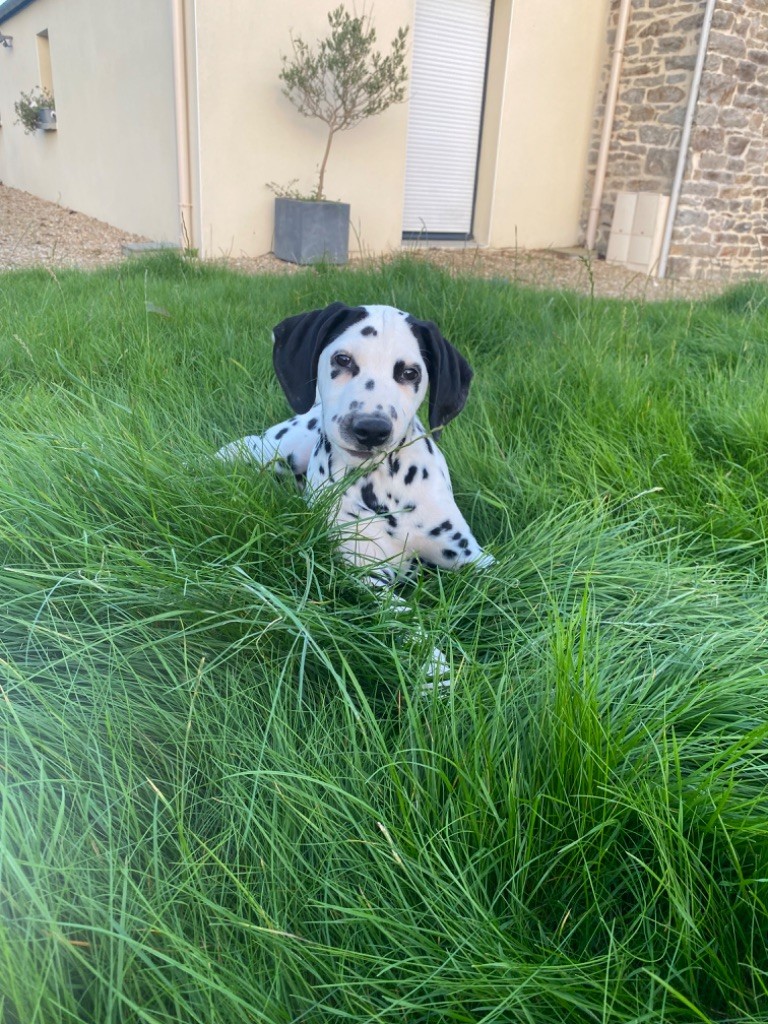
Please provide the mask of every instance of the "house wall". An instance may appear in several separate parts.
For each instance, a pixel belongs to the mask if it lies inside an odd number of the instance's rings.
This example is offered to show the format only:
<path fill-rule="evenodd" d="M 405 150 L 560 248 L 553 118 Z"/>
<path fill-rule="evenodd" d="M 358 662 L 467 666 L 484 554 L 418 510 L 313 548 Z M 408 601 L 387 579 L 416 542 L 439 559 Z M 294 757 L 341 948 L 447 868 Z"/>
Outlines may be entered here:
<path fill-rule="evenodd" d="M 607 247 L 616 195 L 620 191 L 642 191 L 670 194 L 695 61 L 704 5 L 702 0 L 632 0 L 624 52 L 596 243 L 597 252 L 604 253 Z M 612 0 L 607 52 L 589 157 L 589 169 L 582 223 L 585 228 L 592 194 L 599 142 L 604 120 L 607 88 L 619 9 L 619 0 Z"/>
<path fill-rule="evenodd" d="M 496 0 L 491 56 L 491 72 L 478 195 L 478 213 L 487 207 L 485 236 L 478 239 L 496 247 L 546 248 L 575 246 L 579 240 L 581 208 L 595 103 L 606 52 L 605 28 L 609 9 L 608 0 Z M 485 163 L 490 146 L 495 150 L 493 167 Z"/>
<path fill-rule="evenodd" d="M 475 241 L 494 246 L 544 247 L 576 244 L 595 97 L 604 58 L 608 0 L 495 0 L 488 87 L 485 105 L 477 190 Z M 200 243 L 207 256 L 258 254 L 271 250 L 273 196 L 266 183 L 288 184 L 298 178 L 297 187 L 306 193 L 312 189 L 325 142 L 324 125 L 300 116 L 280 90 L 281 54 L 289 53 L 292 29 L 311 45 L 328 32 L 326 12 L 334 3 L 307 4 L 306 0 L 285 0 L 264 19 L 262 5 L 246 0 L 199 0 L 196 9 L 198 40 L 197 109 L 200 137 L 200 200 L 198 212 Z M 404 186 L 408 109 L 406 101 L 336 137 L 327 170 L 326 195 L 351 203 L 351 249 L 376 254 L 400 248 Z M 412 25 L 415 0 L 390 0 L 370 5 L 380 48 L 385 51 L 400 25 Z"/>
<path fill-rule="evenodd" d="M 178 241 L 178 196 L 173 78 L 171 0 L 34 0 L 2 23 L 3 31 L 15 37 L 12 50 L 0 49 L 0 180 L 156 240 Z M 192 242 L 206 257 L 266 254 L 272 248 L 273 198 L 268 182 L 311 191 L 325 143 L 324 125 L 301 116 L 282 93 L 279 72 L 294 29 L 310 44 L 327 33 L 327 12 L 338 0 L 184 0 L 187 40 L 192 171 Z M 605 29 L 609 0 L 495 0 L 490 62 L 477 187 L 475 241 L 494 246 L 541 247 L 571 245 L 578 241 L 580 208 L 596 92 L 606 49 Z M 325 194 L 351 204 L 351 250 L 379 253 L 400 249 L 408 115 L 407 101 L 336 136 L 328 165 Z M 48 29 L 59 131 L 28 136 L 14 122 L 13 101 L 40 81 L 36 35 Z M 381 50 L 387 49 L 399 26 L 412 24 L 415 0 L 380 0 L 370 5 Z"/>
<path fill-rule="evenodd" d="M 3 22 L 2 33 L 13 36 L 13 48 L 0 48 L 0 181 L 103 220 L 119 228 L 161 240 L 177 240 L 177 193 L 172 79 L 170 8 L 156 0 L 66 0 L 37 0 Z M 57 106 L 58 130 L 27 135 L 15 121 L 14 104 L 20 93 L 42 84 L 38 53 L 38 33 L 49 32 L 52 81 Z"/>
<path fill-rule="evenodd" d="M 740 277 L 765 271 L 768 258 L 768 40 L 768 8 L 763 0 L 720 0 L 716 6 L 697 106 L 688 162 L 682 188 L 670 251 L 669 271 L 672 276 L 718 276 L 725 272 Z"/>
<path fill-rule="evenodd" d="M 762 269 L 768 237 L 767 117 L 768 113 L 768 12 L 764 0 L 717 0 L 671 244 L 668 276 L 715 276 L 728 271 L 735 276 Z M 606 251 L 617 191 L 671 193 L 704 13 L 704 0 L 632 0 L 596 247 L 599 253 Z M 619 0 L 612 0 L 608 54 L 602 77 L 599 102 L 589 158 L 589 171 L 582 215 L 582 231 L 586 225 L 592 191 Z"/>
<path fill-rule="evenodd" d="M 271 182 L 312 192 L 326 141 L 325 127 L 321 122 L 301 116 L 280 90 L 281 54 L 290 54 L 292 30 L 311 45 L 328 33 L 327 13 L 336 3 L 308 3 L 304 0 L 288 0 L 266 6 L 249 0 L 200 0 L 197 5 L 197 114 L 199 129 L 199 226 L 201 247 L 208 257 L 254 255 L 271 251 L 274 195 L 267 186 Z M 379 252 L 400 246 L 407 118 L 407 104 L 403 102 L 335 137 L 326 171 L 325 193 L 329 199 L 341 199 L 351 205 L 350 249 Z M 372 6 L 378 47 L 385 52 L 400 26 L 411 22 L 411 0 L 392 0 Z"/>

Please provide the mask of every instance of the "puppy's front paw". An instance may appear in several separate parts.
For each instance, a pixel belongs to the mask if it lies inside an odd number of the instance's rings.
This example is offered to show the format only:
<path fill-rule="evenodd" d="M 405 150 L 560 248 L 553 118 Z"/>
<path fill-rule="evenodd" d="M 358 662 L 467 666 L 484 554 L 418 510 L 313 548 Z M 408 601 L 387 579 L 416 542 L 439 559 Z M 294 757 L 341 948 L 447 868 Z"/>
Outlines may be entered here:
<path fill-rule="evenodd" d="M 447 657 L 440 649 L 434 648 L 424 668 L 426 679 L 420 690 L 421 696 L 427 696 L 435 691 L 442 692 L 447 691 L 452 685 L 451 669 Z"/>
<path fill-rule="evenodd" d="M 476 569 L 483 570 L 488 568 L 496 563 L 495 557 L 489 553 L 480 551 L 475 558 L 471 559 L 470 564 Z"/>
<path fill-rule="evenodd" d="M 260 466 L 265 465 L 276 457 L 277 449 L 275 445 L 259 435 L 253 435 L 244 437 L 223 446 L 216 453 L 216 457 L 228 462 L 243 461 L 254 463 Z"/>

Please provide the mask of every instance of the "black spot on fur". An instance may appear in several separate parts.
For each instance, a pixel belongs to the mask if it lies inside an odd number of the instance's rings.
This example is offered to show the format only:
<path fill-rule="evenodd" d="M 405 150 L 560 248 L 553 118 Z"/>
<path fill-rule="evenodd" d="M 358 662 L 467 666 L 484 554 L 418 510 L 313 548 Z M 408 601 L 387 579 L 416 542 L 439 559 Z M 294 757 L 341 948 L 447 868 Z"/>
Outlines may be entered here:
<path fill-rule="evenodd" d="M 433 447 L 430 440 L 428 440 L 430 439 L 425 437 L 425 443 L 428 451 L 431 456 L 433 453 Z"/>
<path fill-rule="evenodd" d="M 391 454 L 388 457 L 388 464 L 390 476 L 395 476 L 399 473 L 400 467 L 400 461 L 398 458 L 394 458 Z"/>
<path fill-rule="evenodd" d="M 288 427 L 284 427 L 276 433 L 275 438 L 277 440 L 279 440 L 287 434 L 289 429 Z"/>
<path fill-rule="evenodd" d="M 307 424 L 307 429 L 312 430 L 316 427 L 318 423 L 318 419 L 316 418 L 312 418 Z"/>
<path fill-rule="evenodd" d="M 430 476 L 426 467 L 425 467 L 423 468 L 422 469 L 422 479 L 425 480 Z"/>
<path fill-rule="evenodd" d="M 338 368 L 334 368 L 336 369 L 331 370 L 330 375 L 331 380 L 335 380 L 341 373 L 341 370 Z"/>
<path fill-rule="evenodd" d="M 429 531 L 431 536 L 439 536 L 444 533 L 452 529 L 452 524 L 450 520 L 446 520 L 440 524 Z"/>
<path fill-rule="evenodd" d="M 418 470 L 416 465 L 412 464 L 405 475 L 403 481 L 405 485 L 410 485 L 413 481 L 416 475 Z"/>
<path fill-rule="evenodd" d="M 376 494 L 372 483 L 368 480 L 361 488 L 360 494 L 364 505 L 372 511 L 378 514 L 385 514 L 389 511 L 388 507 L 380 502 Z"/>
<path fill-rule="evenodd" d="M 365 389 L 369 391 L 370 391 L 374 390 L 375 386 L 375 382 L 373 379 L 369 379 L 365 384 Z"/>
<path fill-rule="evenodd" d="M 451 549 L 447 548 L 442 550 L 442 555 L 447 559 L 451 560 L 457 558 L 457 552 Z"/>
<path fill-rule="evenodd" d="M 369 325 L 362 329 L 361 334 L 364 336 L 377 336 L 378 332 L 373 326 Z"/>
<path fill-rule="evenodd" d="M 392 515 L 388 515 L 387 517 L 387 521 L 389 525 L 389 526 L 394 527 L 393 528 L 397 526 L 397 519 Z"/>

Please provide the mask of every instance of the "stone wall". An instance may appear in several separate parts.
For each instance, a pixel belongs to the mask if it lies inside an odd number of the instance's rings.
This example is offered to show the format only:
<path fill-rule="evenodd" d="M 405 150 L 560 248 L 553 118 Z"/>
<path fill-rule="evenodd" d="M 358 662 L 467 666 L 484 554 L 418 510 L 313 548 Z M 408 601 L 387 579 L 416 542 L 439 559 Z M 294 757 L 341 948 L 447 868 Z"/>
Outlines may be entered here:
<path fill-rule="evenodd" d="M 763 0 L 717 0 L 693 128 L 689 155 L 670 249 L 669 272 L 671 276 L 709 276 L 725 272 L 737 277 L 768 271 L 768 4 Z"/>
<path fill-rule="evenodd" d="M 676 277 L 730 275 L 738 277 L 764 270 L 763 256 L 768 246 L 768 5 L 764 0 L 717 0 L 670 251 L 667 275 Z M 706 0 L 632 0 L 596 247 L 602 253 L 606 248 L 617 191 L 644 191 L 670 193 L 676 165 Z M 608 57 L 596 114 L 585 203 L 584 225 L 590 204 L 619 4 L 613 0 L 608 43 Z"/>

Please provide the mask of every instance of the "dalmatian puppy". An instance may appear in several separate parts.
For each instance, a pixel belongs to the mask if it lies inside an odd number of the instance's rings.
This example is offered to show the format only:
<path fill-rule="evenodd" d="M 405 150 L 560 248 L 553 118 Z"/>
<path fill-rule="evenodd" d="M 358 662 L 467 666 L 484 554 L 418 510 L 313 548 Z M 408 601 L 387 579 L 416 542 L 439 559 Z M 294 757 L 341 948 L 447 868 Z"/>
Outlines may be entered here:
<path fill-rule="evenodd" d="M 467 399 L 472 373 L 468 363 L 431 322 L 423 321 L 393 307 L 377 305 L 350 307 L 338 301 L 326 307 L 290 317 L 274 327 L 273 368 L 296 415 L 258 435 L 248 436 L 224 446 L 217 454 L 224 459 L 245 459 L 305 478 L 309 502 L 326 489 L 335 487 L 331 517 L 341 553 L 349 562 L 368 569 L 367 580 L 374 586 L 391 583 L 409 573 L 419 562 L 454 570 L 469 565 L 485 568 L 494 559 L 483 552 L 454 500 L 447 464 L 435 441 L 443 427 L 461 411 Z M 431 669 L 436 676 L 445 675 L 446 662 L 440 651 L 434 652 Z M 428 393 L 428 432 L 416 414 Z"/>

